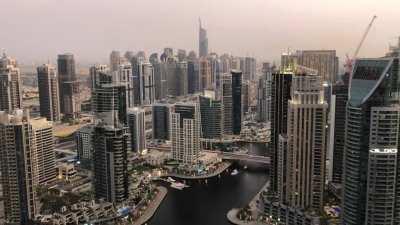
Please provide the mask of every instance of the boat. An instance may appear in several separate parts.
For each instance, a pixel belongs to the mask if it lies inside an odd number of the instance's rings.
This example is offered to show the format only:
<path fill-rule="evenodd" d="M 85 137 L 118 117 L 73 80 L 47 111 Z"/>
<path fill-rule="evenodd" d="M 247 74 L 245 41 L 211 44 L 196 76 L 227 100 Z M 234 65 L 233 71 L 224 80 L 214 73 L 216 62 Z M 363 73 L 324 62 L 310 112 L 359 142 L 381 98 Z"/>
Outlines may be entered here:
<path fill-rule="evenodd" d="M 180 190 L 181 190 L 186 187 L 190 187 L 189 186 L 184 184 L 185 183 L 176 182 L 172 182 L 174 183 L 171 183 L 170 187 Z"/>
<path fill-rule="evenodd" d="M 236 169 L 234 169 L 231 173 L 232 176 L 234 176 L 238 174 L 240 172 Z"/>
<path fill-rule="evenodd" d="M 167 180 L 169 182 L 175 182 L 177 180 L 172 179 L 174 178 L 168 177 Z"/>

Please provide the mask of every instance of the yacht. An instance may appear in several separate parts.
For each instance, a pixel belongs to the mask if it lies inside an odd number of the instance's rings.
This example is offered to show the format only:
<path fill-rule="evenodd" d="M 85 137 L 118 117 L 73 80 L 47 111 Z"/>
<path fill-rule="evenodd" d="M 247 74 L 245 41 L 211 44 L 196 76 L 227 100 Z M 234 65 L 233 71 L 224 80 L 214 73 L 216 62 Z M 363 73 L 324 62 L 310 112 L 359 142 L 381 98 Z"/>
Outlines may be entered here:
<path fill-rule="evenodd" d="M 175 182 L 177 180 L 172 179 L 174 178 L 168 177 L 167 180 L 169 182 Z"/>
<path fill-rule="evenodd" d="M 234 176 L 238 174 L 240 172 L 236 169 L 234 169 L 231 173 L 232 176 Z"/>
<path fill-rule="evenodd" d="M 171 183 L 170 187 L 180 190 L 181 190 L 186 187 L 190 187 L 188 186 L 183 183 L 178 182 L 174 182 L 172 183 Z"/>

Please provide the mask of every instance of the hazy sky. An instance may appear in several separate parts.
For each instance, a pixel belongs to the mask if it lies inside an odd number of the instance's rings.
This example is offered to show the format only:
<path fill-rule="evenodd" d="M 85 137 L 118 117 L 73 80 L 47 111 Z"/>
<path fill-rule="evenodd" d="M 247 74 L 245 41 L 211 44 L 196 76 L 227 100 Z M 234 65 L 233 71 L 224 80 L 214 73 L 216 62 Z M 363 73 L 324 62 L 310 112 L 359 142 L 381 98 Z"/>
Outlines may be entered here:
<path fill-rule="evenodd" d="M 204 25 L 208 31 L 209 45 L 210 51 L 245 56 L 254 56 L 260 59 L 273 60 L 279 59 L 281 53 L 289 47 L 293 49 L 337 49 L 339 57 L 344 57 L 345 53 L 352 54 L 372 16 L 376 14 L 378 18 L 366 41 L 360 54 L 362 56 L 380 56 L 386 52 L 389 42 L 395 43 L 396 36 L 400 35 L 400 0 L 0 0 L 0 14 L 1 18 L 0 47 L 6 49 L 7 53 L 17 58 L 20 62 L 27 63 L 49 60 L 54 62 L 58 53 L 69 52 L 74 53 L 77 60 L 81 62 L 102 62 L 107 59 L 110 51 L 114 49 L 122 51 L 129 50 L 137 51 L 144 50 L 148 53 L 159 52 L 166 46 L 198 51 L 198 18 L 201 17 Z"/>

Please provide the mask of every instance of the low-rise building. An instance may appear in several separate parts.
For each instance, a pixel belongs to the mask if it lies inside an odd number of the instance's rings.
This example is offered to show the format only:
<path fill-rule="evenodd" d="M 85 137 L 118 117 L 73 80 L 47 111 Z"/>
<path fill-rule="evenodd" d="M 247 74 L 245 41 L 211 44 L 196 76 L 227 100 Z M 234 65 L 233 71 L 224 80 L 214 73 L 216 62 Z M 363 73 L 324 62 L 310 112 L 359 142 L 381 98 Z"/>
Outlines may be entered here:
<path fill-rule="evenodd" d="M 102 201 L 98 202 L 92 201 L 90 202 L 82 202 L 75 204 L 71 206 L 64 206 L 60 213 L 56 213 L 47 215 L 36 215 L 35 221 L 40 224 L 63 225 L 67 225 L 90 224 L 101 219 L 105 220 L 109 219 L 111 221 L 117 214 L 116 210 L 112 203 Z"/>
<path fill-rule="evenodd" d="M 168 152 L 156 151 L 150 151 L 147 155 L 146 153 L 145 159 L 146 163 L 147 163 L 153 166 L 158 166 L 163 165 L 166 160 L 170 157 L 170 154 Z"/>
<path fill-rule="evenodd" d="M 76 170 L 74 164 L 70 163 L 63 163 L 58 165 L 58 178 L 61 179 L 66 180 L 64 181 L 69 181 L 75 178 L 76 176 L 77 171 Z"/>

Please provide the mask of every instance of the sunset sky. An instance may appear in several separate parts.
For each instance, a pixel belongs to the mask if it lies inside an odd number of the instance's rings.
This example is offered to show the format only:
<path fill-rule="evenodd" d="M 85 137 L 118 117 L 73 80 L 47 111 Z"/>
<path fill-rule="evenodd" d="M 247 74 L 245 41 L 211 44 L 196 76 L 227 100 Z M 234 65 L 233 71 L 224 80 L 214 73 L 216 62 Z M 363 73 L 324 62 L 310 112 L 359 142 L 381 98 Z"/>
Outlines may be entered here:
<path fill-rule="evenodd" d="M 400 0 L 394 0 L 188 0 L 14 0 L 1 0 L 0 14 L 1 19 L 0 48 L 24 63 L 30 63 L 50 60 L 54 62 L 57 54 L 65 52 L 74 53 L 78 61 L 90 63 L 106 61 L 111 50 L 131 50 L 135 52 L 145 50 L 148 55 L 153 52 L 161 52 L 165 46 L 198 51 L 198 20 L 200 16 L 208 33 L 210 51 L 221 53 L 229 53 L 239 56 L 251 56 L 267 60 L 278 60 L 281 53 L 288 48 L 295 49 L 337 49 L 339 57 L 343 58 L 346 53 L 352 54 L 358 43 L 367 25 L 375 13 L 378 17 L 361 51 L 360 56 L 380 56 L 385 53 L 390 43 L 395 43 L 400 33 Z"/>

